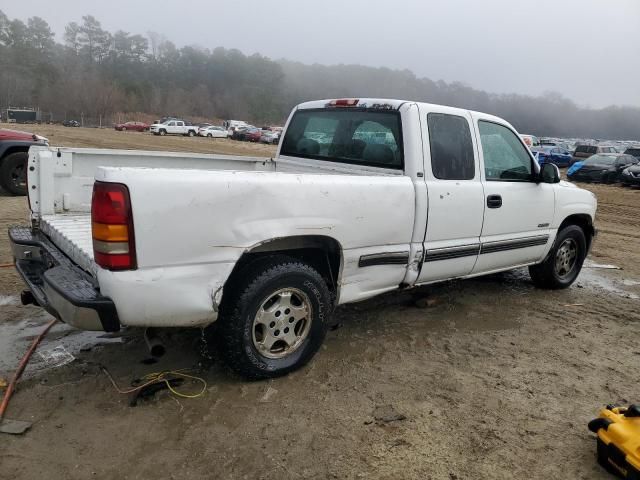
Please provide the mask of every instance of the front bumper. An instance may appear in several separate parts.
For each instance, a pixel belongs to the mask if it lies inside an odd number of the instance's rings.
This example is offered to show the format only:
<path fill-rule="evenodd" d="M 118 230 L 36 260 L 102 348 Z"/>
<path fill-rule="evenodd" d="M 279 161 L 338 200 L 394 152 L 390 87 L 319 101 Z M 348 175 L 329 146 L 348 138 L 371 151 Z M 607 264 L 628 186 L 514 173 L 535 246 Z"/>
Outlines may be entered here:
<path fill-rule="evenodd" d="M 94 279 L 76 265 L 48 240 L 45 235 L 26 227 L 10 227 L 9 238 L 15 262 L 16 269 L 23 279 L 31 292 L 37 304 L 65 323 L 84 330 L 101 330 L 112 332 L 120 330 L 120 323 L 114 303 L 110 298 L 102 296 Z"/>
<path fill-rule="evenodd" d="M 640 185 L 640 176 L 628 175 L 620 175 L 621 182 L 631 185 Z"/>

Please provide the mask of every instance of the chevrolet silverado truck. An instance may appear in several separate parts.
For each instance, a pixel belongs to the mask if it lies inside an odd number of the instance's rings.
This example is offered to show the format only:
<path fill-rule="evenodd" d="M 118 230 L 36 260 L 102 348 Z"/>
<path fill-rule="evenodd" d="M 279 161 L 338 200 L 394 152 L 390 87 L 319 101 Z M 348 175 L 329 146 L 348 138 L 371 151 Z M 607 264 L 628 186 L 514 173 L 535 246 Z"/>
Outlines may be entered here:
<path fill-rule="evenodd" d="M 26 174 L 26 166 L 29 148 L 33 145 L 46 145 L 49 141 L 44 137 L 30 133 L 7 129 L 0 129 L 0 186 L 6 191 L 14 195 L 27 195 Z"/>
<path fill-rule="evenodd" d="M 186 136 L 195 136 L 198 132 L 198 126 L 186 122 L 181 120 L 174 119 L 170 119 L 162 123 L 157 123 L 153 124 L 149 127 L 149 131 L 154 134 L 163 136 L 169 134 L 174 134 Z"/>
<path fill-rule="evenodd" d="M 29 288 L 23 292 L 23 302 L 38 304 L 66 323 L 84 329 L 115 331 L 123 327 L 206 327 L 229 365 L 247 378 L 264 378 L 285 374 L 307 363 L 322 345 L 334 306 L 364 300 L 387 292 L 457 278 L 468 278 L 527 266 L 534 285 L 557 290 L 571 286 L 578 275 L 594 238 L 595 195 L 561 180 L 555 164 L 539 167 L 514 128 L 504 120 L 483 113 L 410 101 L 374 99 L 339 99 L 303 103 L 291 112 L 275 157 L 267 158 L 109 150 L 31 147 L 28 168 L 31 226 L 10 228 L 9 235 L 16 267 Z"/>

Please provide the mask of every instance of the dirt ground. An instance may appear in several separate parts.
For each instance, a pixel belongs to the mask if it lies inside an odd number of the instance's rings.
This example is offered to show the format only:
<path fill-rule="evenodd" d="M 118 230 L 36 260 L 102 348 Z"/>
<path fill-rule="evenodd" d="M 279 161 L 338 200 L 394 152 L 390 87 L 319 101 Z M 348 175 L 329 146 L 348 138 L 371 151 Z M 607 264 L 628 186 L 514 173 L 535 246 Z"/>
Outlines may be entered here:
<path fill-rule="evenodd" d="M 609 479 L 595 461 L 595 439 L 585 426 L 604 404 L 638 402 L 638 363 L 640 359 L 640 191 L 614 186 L 586 186 L 597 194 L 599 235 L 586 268 L 571 289 L 552 292 L 534 289 L 525 270 L 387 295 L 337 310 L 339 328 L 330 332 L 323 348 L 307 367 L 282 379 L 248 383 L 227 372 L 215 357 L 203 360 L 200 331 L 165 331 L 167 355 L 154 365 L 143 364 L 148 355 L 139 331 L 126 331 L 118 335 L 81 332 L 57 324 L 39 351 L 62 345 L 76 358 L 72 363 L 52 369 L 36 353 L 6 417 L 34 422 L 26 435 L 0 437 L 0 478 L 139 479 L 243 478 L 250 479 L 292 478 L 471 479 L 554 478 Z M 8 378 L 30 341 L 50 317 L 37 308 L 18 305 L 22 284 L 12 268 L 0 268 L 0 378 Z M 271 147 L 185 138 L 158 138 L 140 134 L 55 127 L 37 129 L 55 144 L 125 148 L 149 148 L 238 153 L 269 152 Z M 117 393 L 97 365 L 105 365 L 122 387 L 152 371 L 189 368 L 208 382 L 205 395 L 194 399 L 176 398 L 165 391 L 130 408 L 128 396 Z M 26 199 L 0 195 L 0 264 L 11 263 L 6 237 L 7 225 L 26 222 Z M 614 270 L 599 268 L 606 263 L 621 267 Z M 197 384 L 187 383 L 184 388 L 197 390 Z"/>

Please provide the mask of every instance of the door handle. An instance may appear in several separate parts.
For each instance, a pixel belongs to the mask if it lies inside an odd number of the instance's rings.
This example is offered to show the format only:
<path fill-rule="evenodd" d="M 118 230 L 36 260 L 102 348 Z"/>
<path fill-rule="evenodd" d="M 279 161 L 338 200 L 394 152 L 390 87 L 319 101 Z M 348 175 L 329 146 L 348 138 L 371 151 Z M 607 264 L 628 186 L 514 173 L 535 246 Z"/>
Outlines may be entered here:
<path fill-rule="evenodd" d="M 487 198 L 487 203 L 486 203 L 488 208 L 500 208 L 502 205 L 502 199 L 501 195 L 493 194 L 495 195 L 488 195 Z"/>

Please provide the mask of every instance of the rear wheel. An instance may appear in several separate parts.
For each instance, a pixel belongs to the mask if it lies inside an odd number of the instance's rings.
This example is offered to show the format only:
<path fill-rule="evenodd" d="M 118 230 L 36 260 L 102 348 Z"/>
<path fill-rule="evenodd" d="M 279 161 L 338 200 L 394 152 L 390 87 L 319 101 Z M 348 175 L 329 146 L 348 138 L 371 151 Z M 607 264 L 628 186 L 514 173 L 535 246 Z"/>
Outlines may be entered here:
<path fill-rule="evenodd" d="M 325 338 L 331 310 L 331 297 L 327 285 L 318 272 L 309 265 L 285 256 L 278 256 L 259 261 L 237 276 L 239 280 L 229 287 L 228 295 L 221 306 L 220 315 L 214 330 L 218 345 L 228 366 L 246 378 L 255 379 L 270 378 L 286 374 L 305 365 L 315 354 Z"/>
<path fill-rule="evenodd" d="M 26 180 L 28 152 L 16 152 L 6 156 L 1 162 L 0 167 L 0 186 L 13 195 L 27 195 L 27 185 Z"/>
<path fill-rule="evenodd" d="M 188 132 L 188 136 L 191 137 L 192 137 L 196 134 L 195 133 L 193 130 L 189 130 Z"/>
<path fill-rule="evenodd" d="M 568 225 L 560 231 L 548 256 L 541 264 L 530 266 L 529 271 L 531 277 L 535 285 L 540 288 L 551 289 L 561 289 L 568 288 L 576 279 L 582 267 L 586 254 L 587 245 L 584 231 L 578 225 Z"/>

